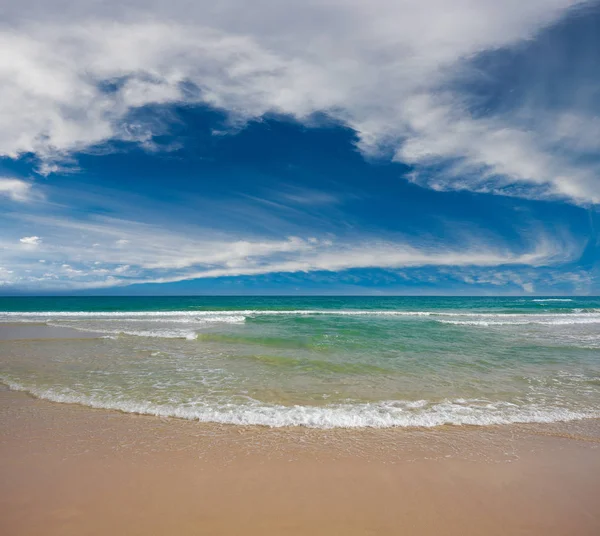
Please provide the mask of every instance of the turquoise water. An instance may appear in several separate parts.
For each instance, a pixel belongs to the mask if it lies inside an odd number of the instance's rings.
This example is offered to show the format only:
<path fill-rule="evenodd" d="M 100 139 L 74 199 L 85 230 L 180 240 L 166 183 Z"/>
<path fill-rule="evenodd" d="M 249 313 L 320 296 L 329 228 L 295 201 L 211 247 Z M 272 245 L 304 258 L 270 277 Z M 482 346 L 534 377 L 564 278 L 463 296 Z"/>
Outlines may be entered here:
<path fill-rule="evenodd" d="M 62 298 L 0 298 L 0 322 L 75 328 L 73 337 L 9 340 L 0 341 L 0 380 L 7 385 L 52 400 L 144 413 L 226 423 L 277 426 L 351 427 L 432 426 L 447 424 L 487 425 L 520 422 L 551 422 L 600 417 L 600 298 L 579 297 L 445 298 L 431 297 L 76 297 Z M 93 338 L 76 337 L 78 333 L 93 332 Z"/>

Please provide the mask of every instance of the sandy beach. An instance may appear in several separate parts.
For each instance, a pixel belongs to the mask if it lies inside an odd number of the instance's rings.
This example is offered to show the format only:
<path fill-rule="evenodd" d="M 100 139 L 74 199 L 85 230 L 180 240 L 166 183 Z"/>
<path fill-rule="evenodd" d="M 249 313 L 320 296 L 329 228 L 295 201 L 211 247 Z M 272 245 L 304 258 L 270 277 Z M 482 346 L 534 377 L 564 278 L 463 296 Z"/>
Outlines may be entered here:
<path fill-rule="evenodd" d="M 600 531 L 600 440 L 594 433 L 583 433 L 581 424 L 558 432 L 551 427 L 450 427 L 432 430 L 343 430 L 277 429 L 227 426 L 125 414 L 39 400 L 4 388 L 0 393 L 2 437 L 0 463 L 0 533 L 7 535 L 104 535 L 290 534 L 543 535 L 597 535 Z M 584 429 L 597 430 L 597 422 Z"/>

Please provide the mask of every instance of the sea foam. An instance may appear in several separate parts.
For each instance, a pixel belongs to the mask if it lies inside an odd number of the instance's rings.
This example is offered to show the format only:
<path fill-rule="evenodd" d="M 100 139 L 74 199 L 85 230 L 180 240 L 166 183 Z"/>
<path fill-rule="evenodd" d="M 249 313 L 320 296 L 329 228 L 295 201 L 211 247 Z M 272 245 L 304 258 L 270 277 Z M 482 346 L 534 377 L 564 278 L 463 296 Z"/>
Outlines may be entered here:
<path fill-rule="evenodd" d="M 356 316 L 419 317 L 423 316 L 444 317 L 485 317 L 494 318 L 527 316 L 534 318 L 538 317 L 587 316 L 593 315 L 600 316 L 600 310 L 594 309 L 582 312 L 522 313 L 451 312 L 443 311 L 399 311 L 377 310 L 307 310 L 303 309 L 293 310 L 268 310 L 252 309 L 248 310 L 158 311 L 120 311 L 116 312 L 62 311 L 47 311 L 25 312 L 0 311 L 0 318 L 35 318 L 114 319 L 140 319 L 169 319 L 170 321 L 178 319 L 190 319 L 194 321 L 209 321 L 217 322 L 238 321 L 240 317 L 261 316 Z"/>
<path fill-rule="evenodd" d="M 0 380 L 12 389 L 27 392 L 39 398 L 55 402 L 80 404 L 94 408 L 116 410 L 128 413 L 143 414 L 164 417 L 172 417 L 203 422 L 238 425 L 258 425 L 276 428 L 297 426 L 326 429 L 339 428 L 371 428 L 422 427 L 429 428 L 446 425 L 461 425 L 484 426 L 520 423 L 541 423 L 564 422 L 589 418 L 600 418 L 600 410 L 588 409 L 576 410 L 559 407 L 542 407 L 537 405 L 519 406 L 513 403 L 462 399 L 448 400 L 436 403 L 425 401 L 385 401 L 374 403 L 339 404 L 328 406 L 289 406 L 254 403 L 244 405 L 229 403 L 210 405 L 200 403 L 196 406 L 156 404 L 146 401 L 115 399 L 100 395 L 92 396 L 79 394 L 70 390 L 46 389 L 26 386 L 4 379 Z"/>

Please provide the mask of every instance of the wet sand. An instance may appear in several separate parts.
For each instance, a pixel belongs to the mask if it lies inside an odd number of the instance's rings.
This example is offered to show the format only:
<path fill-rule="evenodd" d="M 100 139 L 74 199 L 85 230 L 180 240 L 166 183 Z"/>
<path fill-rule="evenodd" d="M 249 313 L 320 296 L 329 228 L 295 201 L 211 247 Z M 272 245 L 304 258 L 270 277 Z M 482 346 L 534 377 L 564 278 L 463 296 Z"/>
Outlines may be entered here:
<path fill-rule="evenodd" d="M 58 339 L 82 339 L 97 338 L 99 334 L 74 329 L 66 327 L 49 326 L 44 323 L 20 323 L 0 322 L 0 341 Z"/>
<path fill-rule="evenodd" d="M 431 430 L 315 430 L 225 426 L 126 414 L 38 400 L 27 395 L 2 389 L 0 393 L 0 533 L 4 535 L 216 535 L 376 535 L 600 535 L 600 441 L 595 423 L 554 428 L 550 426 L 481 428 L 453 427 Z"/>

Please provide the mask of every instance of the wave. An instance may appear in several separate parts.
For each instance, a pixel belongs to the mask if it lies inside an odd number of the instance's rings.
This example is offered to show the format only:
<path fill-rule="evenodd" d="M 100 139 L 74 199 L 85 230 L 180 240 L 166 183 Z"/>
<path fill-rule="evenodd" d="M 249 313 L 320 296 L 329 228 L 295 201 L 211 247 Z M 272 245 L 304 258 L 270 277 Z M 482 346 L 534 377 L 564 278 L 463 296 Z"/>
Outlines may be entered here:
<path fill-rule="evenodd" d="M 128 335 L 133 336 L 158 338 L 179 339 L 196 340 L 198 337 L 198 333 L 192 330 L 172 329 L 132 329 L 124 327 L 121 322 L 118 327 L 112 328 L 106 328 L 106 323 L 101 326 L 86 324 L 61 323 L 60 319 L 55 322 L 48 320 L 45 325 L 56 327 L 68 327 L 79 331 L 101 333 L 110 336 Z M 243 324 L 247 317 L 240 315 L 224 315 L 222 316 L 212 316 L 185 322 L 184 323 L 192 323 L 196 326 L 200 325 L 231 324 Z M 139 319 L 130 319 L 126 318 L 120 320 L 128 322 L 139 322 Z"/>
<path fill-rule="evenodd" d="M 10 389 L 27 392 L 35 397 L 55 402 L 80 404 L 93 408 L 115 410 L 130 413 L 179 418 L 204 422 L 238 425 L 258 425 L 276 428 L 281 427 L 302 427 L 329 429 L 334 428 L 351 428 L 434 427 L 446 425 L 461 425 L 484 426 L 520 423 L 542 423 L 563 422 L 591 418 L 600 418 L 600 410 L 575 410 L 562 407 L 520 406 L 513 403 L 458 399 L 434 403 L 423 400 L 417 401 L 390 401 L 374 403 L 340 404 L 328 406 L 298 406 L 267 405 L 258 403 L 242 405 L 224 403 L 217 405 L 200 404 L 196 407 L 158 404 L 145 401 L 117 400 L 108 397 L 84 395 L 68 391 L 30 387 L 2 379 Z"/>
<path fill-rule="evenodd" d="M 559 312 L 494 312 L 420 311 L 356 310 L 271 310 L 249 309 L 245 310 L 164 311 L 145 311 L 91 312 L 87 311 L 0 312 L 0 320 L 24 322 L 38 322 L 43 318 L 47 325 L 70 328 L 114 336 L 124 335 L 173 339 L 184 339 L 193 340 L 202 338 L 198 331 L 204 328 L 221 324 L 242 324 L 249 320 L 264 318 L 271 316 L 300 317 L 329 317 L 400 318 L 409 320 L 421 318 L 442 324 L 461 326 L 475 326 L 482 327 L 540 325 L 555 326 L 588 325 L 600 324 L 600 309 L 571 309 Z"/>
<path fill-rule="evenodd" d="M 125 335 L 132 336 L 157 338 L 178 339 L 195 340 L 198 338 L 198 334 L 193 331 L 169 330 L 138 330 L 116 329 L 83 328 L 73 327 L 71 328 L 74 329 L 87 332 L 91 332 L 105 334 L 109 338 L 115 338 L 115 336 Z M 48 325 L 53 326 L 50 322 Z"/>
<path fill-rule="evenodd" d="M 535 302 L 541 303 L 550 302 L 571 302 L 575 300 L 568 298 L 546 298 L 544 299 L 533 299 L 530 301 Z"/>
<path fill-rule="evenodd" d="M 189 311 L 185 310 L 175 311 L 125 311 L 111 312 L 103 311 L 99 312 L 79 311 L 48 311 L 22 312 L 0 311 L 0 317 L 17 318 L 73 318 L 96 319 L 133 319 L 140 318 L 145 320 L 150 319 L 167 319 L 171 321 L 192 321 L 207 318 L 215 319 L 230 316 L 303 316 L 331 315 L 342 316 L 424 316 L 450 314 L 455 314 L 431 311 L 397 311 L 375 310 L 269 310 L 252 309 L 250 310 L 219 310 Z"/>
<path fill-rule="evenodd" d="M 41 317 L 50 318 L 75 318 L 98 319 L 147 318 L 166 318 L 189 317 L 201 319 L 208 321 L 226 321 L 228 317 L 235 317 L 235 319 L 254 313 L 258 313 L 261 311 L 247 310 L 232 310 L 222 311 L 218 310 L 210 311 L 183 311 L 118 311 L 114 312 L 106 311 L 42 311 L 28 312 L 0 311 L 0 317 L 19 318 Z"/>
<path fill-rule="evenodd" d="M 445 324 L 458 325 L 481 326 L 487 327 L 494 326 L 521 325 L 530 325 L 534 324 L 539 325 L 550 325 L 561 326 L 559 325 L 595 324 L 600 323 L 600 316 L 595 317 L 585 318 L 564 318 L 542 319 L 535 318 L 531 319 L 524 318 L 519 320 L 439 320 L 439 322 Z"/>
<path fill-rule="evenodd" d="M 399 316 L 403 317 L 436 316 L 465 317 L 512 317 L 523 316 L 542 317 L 569 316 L 585 316 L 596 315 L 600 313 L 600 309 L 590 309 L 585 312 L 572 312 L 568 311 L 548 313 L 525 312 L 511 313 L 457 312 L 435 311 L 398 311 L 376 310 L 269 310 L 251 309 L 253 310 L 239 310 L 173 311 L 128 311 L 110 312 L 64 311 L 22 312 L 0 311 L 0 317 L 13 318 L 76 318 L 99 319 L 134 319 L 138 318 L 147 319 L 167 319 L 171 321 L 225 322 L 229 321 L 238 322 L 241 317 L 270 316 L 284 315 L 285 316 L 301 315 L 319 316 Z"/>

